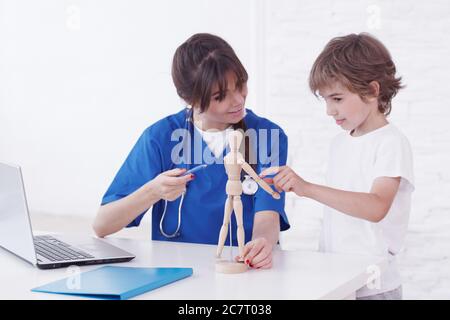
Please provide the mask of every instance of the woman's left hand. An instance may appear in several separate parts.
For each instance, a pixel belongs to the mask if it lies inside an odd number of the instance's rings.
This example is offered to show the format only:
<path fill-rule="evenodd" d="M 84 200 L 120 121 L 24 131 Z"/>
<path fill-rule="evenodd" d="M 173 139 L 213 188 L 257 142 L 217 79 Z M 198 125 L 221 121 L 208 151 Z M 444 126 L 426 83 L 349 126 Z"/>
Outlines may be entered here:
<path fill-rule="evenodd" d="M 244 262 L 252 268 L 257 269 L 270 269 L 272 266 L 272 253 L 273 247 L 271 243 L 264 238 L 257 238 L 247 243 L 244 248 L 243 257 Z M 239 256 L 236 257 L 236 261 L 242 261 Z"/>

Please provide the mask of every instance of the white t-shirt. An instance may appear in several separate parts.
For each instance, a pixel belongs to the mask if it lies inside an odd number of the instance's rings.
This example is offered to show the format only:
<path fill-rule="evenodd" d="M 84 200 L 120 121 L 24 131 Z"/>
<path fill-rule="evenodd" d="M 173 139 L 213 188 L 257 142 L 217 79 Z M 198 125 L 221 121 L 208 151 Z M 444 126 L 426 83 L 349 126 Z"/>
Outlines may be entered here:
<path fill-rule="evenodd" d="M 227 135 L 234 130 L 231 126 L 225 130 L 221 131 L 210 130 L 206 131 L 202 130 L 195 125 L 195 128 L 201 135 L 203 139 L 212 153 L 213 153 L 216 158 L 220 158 L 223 154 L 223 152 L 227 146 L 228 142 L 227 139 Z"/>
<path fill-rule="evenodd" d="M 401 177 L 400 185 L 391 207 L 385 218 L 377 224 L 345 214 L 326 206 L 324 210 L 323 226 L 321 236 L 320 249 L 325 252 L 382 256 L 387 257 L 389 262 L 387 269 L 381 274 L 379 288 L 370 289 L 366 285 L 356 293 L 358 297 L 369 296 L 393 290 L 401 285 L 401 279 L 396 266 L 395 257 L 401 250 L 407 230 L 411 205 L 411 195 L 414 189 L 414 180 L 412 151 L 407 138 L 392 124 L 388 124 L 382 127 L 359 137 L 353 137 L 347 132 L 339 134 L 333 141 L 331 145 L 327 177 L 327 186 L 338 189 L 355 192 L 370 192 L 374 180 L 379 177 Z"/>

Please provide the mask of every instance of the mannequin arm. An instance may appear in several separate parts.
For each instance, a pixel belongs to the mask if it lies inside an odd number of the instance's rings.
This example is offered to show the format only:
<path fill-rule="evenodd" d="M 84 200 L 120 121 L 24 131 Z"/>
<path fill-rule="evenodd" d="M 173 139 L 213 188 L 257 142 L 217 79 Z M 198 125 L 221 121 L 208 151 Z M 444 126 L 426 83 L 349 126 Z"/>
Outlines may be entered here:
<path fill-rule="evenodd" d="M 238 160 L 238 164 L 242 166 L 242 169 L 254 179 L 258 184 L 264 190 L 268 193 L 271 194 L 274 199 L 280 199 L 280 194 L 274 191 L 264 180 L 259 177 L 257 173 L 253 170 L 251 166 L 243 160 Z"/>

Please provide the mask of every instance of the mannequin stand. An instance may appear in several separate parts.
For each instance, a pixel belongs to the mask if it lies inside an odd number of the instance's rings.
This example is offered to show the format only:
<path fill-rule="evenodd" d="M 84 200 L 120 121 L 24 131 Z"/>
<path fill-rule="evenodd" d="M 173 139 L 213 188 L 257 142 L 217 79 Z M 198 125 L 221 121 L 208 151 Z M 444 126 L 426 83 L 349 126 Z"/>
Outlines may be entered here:
<path fill-rule="evenodd" d="M 220 273 L 229 274 L 234 274 L 247 272 L 248 268 L 246 264 L 242 262 L 234 262 L 222 260 L 218 260 L 215 265 L 216 272 Z"/>

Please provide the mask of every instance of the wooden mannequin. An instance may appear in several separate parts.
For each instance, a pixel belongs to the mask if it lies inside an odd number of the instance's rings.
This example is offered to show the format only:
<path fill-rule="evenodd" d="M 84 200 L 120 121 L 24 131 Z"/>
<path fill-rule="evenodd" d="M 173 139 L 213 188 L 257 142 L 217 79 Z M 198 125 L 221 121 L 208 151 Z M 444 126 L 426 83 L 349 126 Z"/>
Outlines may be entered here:
<path fill-rule="evenodd" d="M 245 237 L 243 222 L 243 208 L 241 198 L 242 191 L 241 176 L 242 169 L 253 178 L 261 188 L 270 194 L 276 199 L 280 199 L 280 195 L 276 192 L 263 180 L 257 174 L 248 163 L 246 163 L 243 156 L 239 151 L 243 138 L 243 134 L 239 131 L 234 131 L 228 135 L 228 142 L 230 147 L 230 151 L 224 158 L 224 164 L 228 179 L 226 187 L 227 199 L 225 204 L 223 224 L 220 231 L 218 246 L 216 255 L 219 259 L 222 253 L 229 226 L 231 215 L 234 209 L 237 225 L 237 236 L 240 261 L 235 262 L 219 260 L 216 264 L 216 271 L 223 273 L 238 273 L 247 271 L 247 267 L 243 262 L 243 256 Z"/>

